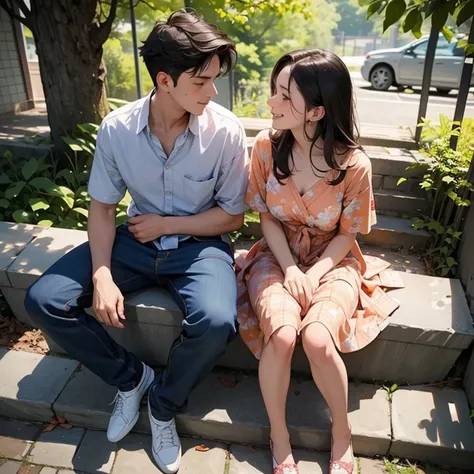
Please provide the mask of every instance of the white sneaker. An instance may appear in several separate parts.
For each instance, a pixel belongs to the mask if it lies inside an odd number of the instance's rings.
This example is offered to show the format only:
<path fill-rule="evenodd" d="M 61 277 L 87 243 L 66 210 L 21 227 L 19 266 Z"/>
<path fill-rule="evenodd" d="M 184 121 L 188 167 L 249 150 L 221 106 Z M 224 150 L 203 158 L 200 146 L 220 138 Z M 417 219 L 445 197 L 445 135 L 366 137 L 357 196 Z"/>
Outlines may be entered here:
<path fill-rule="evenodd" d="M 143 363 L 144 369 L 140 383 L 133 390 L 125 392 L 118 391 L 113 403 L 115 402 L 115 406 L 109 422 L 107 433 L 107 439 L 111 442 L 117 442 L 124 438 L 132 429 L 138 420 L 140 403 L 142 398 L 152 383 L 155 377 L 154 371 Z"/>
<path fill-rule="evenodd" d="M 164 422 L 157 420 L 153 417 L 151 411 L 150 404 L 148 401 L 148 410 L 151 428 L 152 430 L 152 446 L 153 456 L 158 466 L 164 474 L 174 474 L 179 470 L 182 452 L 181 445 L 176 429 L 175 421 L 174 419 Z"/>

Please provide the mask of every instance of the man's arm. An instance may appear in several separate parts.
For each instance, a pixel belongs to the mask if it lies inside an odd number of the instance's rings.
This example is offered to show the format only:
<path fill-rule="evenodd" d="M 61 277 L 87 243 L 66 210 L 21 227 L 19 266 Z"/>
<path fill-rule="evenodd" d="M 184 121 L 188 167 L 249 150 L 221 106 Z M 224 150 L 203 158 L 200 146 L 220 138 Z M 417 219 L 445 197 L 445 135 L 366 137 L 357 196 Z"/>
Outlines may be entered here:
<path fill-rule="evenodd" d="M 125 185 L 113 156 L 112 149 L 110 145 L 113 129 L 105 118 L 99 129 L 96 145 L 96 150 L 92 166 L 88 189 L 91 200 L 88 219 L 88 229 L 89 243 L 92 259 L 92 278 L 94 287 L 93 300 L 93 309 L 98 320 L 107 325 L 124 328 L 119 319 L 124 319 L 123 296 L 113 280 L 111 270 L 111 259 L 112 249 L 116 233 L 115 228 L 115 220 L 117 204 L 122 198 L 125 192 Z"/>
<path fill-rule="evenodd" d="M 212 236 L 234 231 L 242 227 L 244 220 L 244 214 L 231 215 L 218 206 L 198 214 L 189 216 L 173 216 L 165 217 L 166 224 L 165 225 L 168 229 L 167 234 L 182 234 L 200 236 Z"/>
<path fill-rule="evenodd" d="M 165 235 L 176 235 L 213 236 L 237 230 L 244 224 L 244 213 L 247 207 L 244 203 L 244 198 L 248 183 L 248 170 L 249 162 L 245 134 L 243 127 L 238 137 L 234 156 L 221 171 L 216 186 L 214 197 L 217 203 L 216 207 L 192 216 L 161 216 L 154 214 L 146 214 L 129 219 L 129 228 L 139 242 L 148 242 Z"/>
<path fill-rule="evenodd" d="M 104 204 L 91 198 L 87 229 L 92 259 L 92 276 L 94 281 L 99 276 L 107 275 L 111 277 L 111 254 L 116 232 L 115 220 L 116 218 L 116 204 Z"/>
<path fill-rule="evenodd" d="M 178 234 L 200 236 L 213 236 L 237 230 L 243 225 L 244 219 L 244 214 L 231 215 L 218 206 L 198 214 L 187 216 L 160 216 L 156 214 L 144 214 L 129 219 L 129 229 L 134 235 L 137 240 L 143 243 L 152 241 L 164 235 L 176 235 Z"/>
<path fill-rule="evenodd" d="M 116 233 L 115 220 L 117 204 L 104 204 L 91 198 L 88 222 L 88 231 L 89 243 L 92 259 L 92 278 L 94 287 L 93 302 L 93 309 L 98 320 L 106 325 L 120 328 L 124 327 L 120 320 L 125 319 L 124 310 L 124 297 L 113 280 L 111 270 L 111 259 L 112 249 Z"/>

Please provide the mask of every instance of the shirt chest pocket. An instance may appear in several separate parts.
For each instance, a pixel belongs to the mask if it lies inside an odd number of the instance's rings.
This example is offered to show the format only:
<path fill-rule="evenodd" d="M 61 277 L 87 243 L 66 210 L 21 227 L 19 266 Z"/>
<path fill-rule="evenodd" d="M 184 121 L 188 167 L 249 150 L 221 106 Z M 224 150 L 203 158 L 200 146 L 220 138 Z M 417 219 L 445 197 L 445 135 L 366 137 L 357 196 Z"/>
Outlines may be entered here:
<path fill-rule="evenodd" d="M 215 192 L 215 187 L 217 179 L 216 177 L 206 180 L 197 181 L 184 176 L 183 184 L 184 188 L 184 195 L 189 205 L 190 212 L 199 213 L 203 207 L 213 199 Z"/>

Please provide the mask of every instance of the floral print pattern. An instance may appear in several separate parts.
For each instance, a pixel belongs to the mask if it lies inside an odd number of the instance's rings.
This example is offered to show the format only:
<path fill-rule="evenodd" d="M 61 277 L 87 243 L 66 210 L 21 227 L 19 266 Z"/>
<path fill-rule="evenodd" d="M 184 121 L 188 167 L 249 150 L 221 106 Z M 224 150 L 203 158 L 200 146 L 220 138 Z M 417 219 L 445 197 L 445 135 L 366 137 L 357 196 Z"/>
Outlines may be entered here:
<path fill-rule="evenodd" d="M 306 314 L 302 314 L 302 309 L 297 302 L 283 287 L 284 277 L 283 271 L 263 238 L 255 244 L 249 252 L 243 252 L 236 260 L 238 288 L 238 318 L 242 339 L 258 359 L 263 347 L 275 330 L 286 325 L 294 326 L 299 334 L 305 326 L 314 322 L 322 323 L 330 333 L 338 349 L 342 352 L 351 352 L 361 349 L 371 342 L 388 323 L 386 318 L 399 306 L 381 288 L 382 275 L 385 287 L 402 287 L 403 283 L 397 275 L 386 270 L 389 264 L 374 257 L 363 257 L 356 241 L 350 253 L 321 279 L 319 286 L 314 292 L 310 308 Z M 355 151 L 349 160 L 346 176 L 342 182 L 333 186 L 321 178 L 301 197 L 291 177 L 280 184 L 273 174 L 272 153 L 268 130 L 257 136 L 252 152 L 249 183 L 245 201 L 256 212 L 269 212 L 280 221 L 294 259 L 301 270 L 305 271 L 317 262 L 337 232 L 358 233 L 368 233 L 376 220 L 371 183 L 371 162 L 363 152 Z M 336 176 L 335 172 L 327 178 L 332 181 Z"/>

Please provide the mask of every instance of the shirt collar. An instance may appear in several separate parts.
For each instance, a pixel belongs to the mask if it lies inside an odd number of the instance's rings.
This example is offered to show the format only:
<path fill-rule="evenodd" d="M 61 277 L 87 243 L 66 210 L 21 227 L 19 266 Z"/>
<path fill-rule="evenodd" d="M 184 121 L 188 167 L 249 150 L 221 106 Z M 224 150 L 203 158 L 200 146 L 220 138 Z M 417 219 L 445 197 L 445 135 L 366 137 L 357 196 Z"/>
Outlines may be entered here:
<path fill-rule="evenodd" d="M 200 116 L 198 116 L 191 114 L 190 117 L 188 125 L 189 130 L 196 136 L 199 136 L 201 121 Z"/>
<path fill-rule="evenodd" d="M 155 91 L 155 89 L 153 89 L 145 98 L 142 103 L 138 118 L 138 121 L 136 133 L 137 134 L 141 133 L 144 129 L 144 128 L 148 126 L 149 110 L 151 97 L 152 97 Z"/>
<path fill-rule="evenodd" d="M 136 134 L 140 133 L 148 126 L 149 112 L 151 98 L 154 94 L 156 89 L 153 89 L 144 99 L 139 113 Z M 202 117 L 191 114 L 190 113 L 190 117 L 187 129 L 188 129 L 196 136 L 198 136 L 200 132 L 200 127 L 203 121 Z M 204 115 L 206 112 L 204 110 Z"/>

